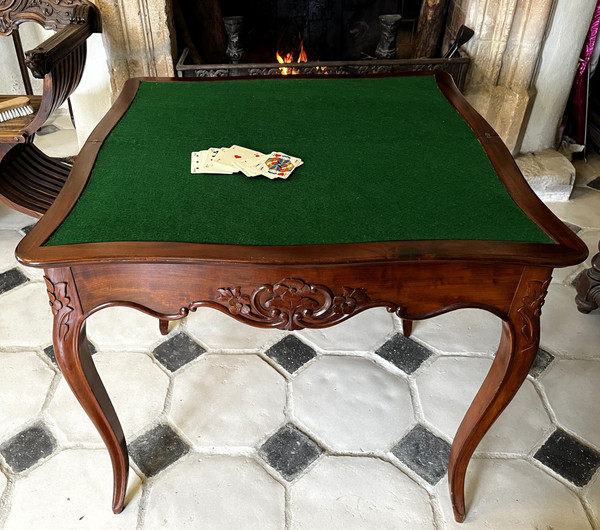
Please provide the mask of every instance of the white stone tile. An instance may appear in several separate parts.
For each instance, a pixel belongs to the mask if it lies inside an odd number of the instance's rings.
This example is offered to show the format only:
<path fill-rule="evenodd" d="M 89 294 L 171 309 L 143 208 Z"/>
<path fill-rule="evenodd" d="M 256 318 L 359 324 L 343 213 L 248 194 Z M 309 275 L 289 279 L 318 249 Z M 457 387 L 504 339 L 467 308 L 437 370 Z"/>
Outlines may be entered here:
<path fill-rule="evenodd" d="M 101 350 L 108 350 L 115 349 L 135 351 L 148 350 L 162 338 L 159 329 L 159 320 L 140 311 L 123 307 L 111 307 L 99 311 L 87 319 L 87 330 L 88 338 Z"/>
<path fill-rule="evenodd" d="M 421 321 L 415 322 L 413 337 L 426 344 L 440 351 L 448 353 L 495 353 L 499 343 L 501 332 L 501 319 L 493 314 L 483 310 L 470 308 L 450 312 L 436 317 Z"/>
<path fill-rule="evenodd" d="M 159 475 L 153 484 L 147 504 L 144 528 L 150 529 L 167 528 L 179 529 L 260 530 L 280 530 L 285 528 L 285 494 L 283 486 L 267 474 L 264 469 L 253 460 L 241 457 L 225 456 L 216 456 L 202 457 L 192 453 L 172 467 Z"/>
<path fill-rule="evenodd" d="M 122 425 L 126 438 L 130 441 L 147 426 L 153 422 L 163 411 L 169 383 L 168 376 L 156 366 L 148 356 L 142 353 L 130 353 L 113 352 L 94 354 L 93 359 L 101 378 L 104 383 Z M 61 380 L 48 407 L 48 412 L 69 441 L 74 443 L 89 442 L 101 442 L 100 436 L 72 393 L 65 380 Z"/>
<path fill-rule="evenodd" d="M 54 375 L 53 371 L 33 352 L 22 352 L 14 353 L 0 352 L 0 439 L 12 433 L 20 426 L 30 421 L 41 410 Z"/>
<path fill-rule="evenodd" d="M 283 331 L 257 328 L 237 321 L 232 317 L 210 308 L 201 308 L 191 314 L 184 321 L 183 325 L 187 332 L 209 350 L 257 351 L 278 342 L 287 334 Z"/>
<path fill-rule="evenodd" d="M 49 156 L 54 157 L 64 157 L 76 155 L 79 150 L 77 139 L 77 134 L 70 123 L 67 123 L 65 119 L 57 119 L 51 123 L 61 130 L 45 135 L 36 135 L 34 144 L 40 149 Z"/>
<path fill-rule="evenodd" d="M 42 348 L 52 343 L 52 313 L 50 308 L 45 284 L 37 283 L 32 283 L 5 293 L 0 299 L 0 347 L 17 346 L 27 348 Z"/>
<path fill-rule="evenodd" d="M 544 349 L 558 356 L 585 359 L 600 359 L 600 314 L 596 312 L 588 314 L 583 314 L 578 311 L 575 304 L 575 298 L 576 292 L 574 288 L 560 285 L 550 285 L 545 303 L 542 309 L 541 322 L 541 344 Z"/>
<path fill-rule="evenodd" d="M 597 190 L 580 188 L 575 187 L 571 195 L 571 199 L 567 202 L 561 202 L 547 203 L 547 205 L 561 220 L 569 222 L 583 228 L 600 228 L 600 217 L 598 213 L 600 210 L 600 194 Z"/>
<path fill-rule="evenodd" d="M 3 203 L 0 202 L 0 227 L 4 229 L 19 229 L 35 223 L 37 219 L 14 210 Z"/>
<path fill-rule="evenodd" d="M 590 482 L 583 488 L 584 497 L 590 509 L 595 528 L 600 528 L 600 474 L 598 471 Z"/>
<path fill-rule="evenodd" d="M 2 272 L 12 268 L 17 267 L 18 263 L 14 254 L 16 246 L 22 238 L 22 235 L 15 230 L 0 230 L 0 272 Z"/>
<path fill-rule="evenodd" d="M 447 479 L 440 481 L 437 488 L 447 530 L 482 529 L 506 530 L 511 529 L 565 529 L 582 530 L 591 528 L 580 501 L 576 495 L 556 480 L 532 465 L 522 460 L 506 460 L 472 459 L 467 472 L 465 494 L 468 515 L 463 523 L 457 523 L 454 519 L 450 502 Z"/>
<path fill-rule="evenodd" d="M 551 406 L 555 413 L 560 424 L 575 433 L 600 451 L 600 423 L 598 419 L 600 415 L 600 361 L 588 361 L 555 359 L 548 369 L 540 376 L 539 380 L 543 386 Z"/>
<path fill-rule="evenodd" d="M 324 350 L 335 352 L 340 351 L 372 351 L 382 344 L 386 338 L 393 333 L 393 315 L 384 308 L 375 308 L 360 313 L 341 323 L 329 328 L 321 329 L 306 329 L 299 332 L 300 335 L 315 346 Z"/>
<path fill-rule="evenodd" d="M 491 365 L 491 360 L 482 358 L 463 358 L 441 357 L 419 375 L 416 381 L 425 418 L 452 440 L 459 425 Z M 526 380 L 515 397 L 481 441 L 476 452 L 497 452 L 527 454 L 543 439 L 552 424 L 532 383 Z"/>
<path fill-rule="evenodd" d="M 62 530 L 81 528 L 88 530 L 134 530 L 136 527 L 141 489 L 139 479 L 131 470 L 128 486 L 127 505 L 121 514 L 114 515 L 111 508 L 112 492 L 112 470 L 108 453 L 104 450 L 79 450 L 66 450 L 56 455 L 24 477 L 17 479 L 12 497 L 11 510 L 5 525 L 5 530 L 18 530 L 40 528 Z"/>
<path fill-rule="evenodd" d="M 323 356 L 305 369 L 293 380 L 293 411 L 297 419 L 334 450 L 341 451 L 379 451 L 388 449 L 406 433 L 414 422 L 411 398 L 407 382 L 400 377 L 392 374 L 368 359 L 343 356 Z"/>
<path fill-rule="evenodd" d="M 271 431 L 284 423 L 284 410 L 286 399 L 286 386 L 285 379 L 269 365 L 256 355 L 213 355 L 205 354 L 198 362 L 174 376 L 174 387 L 170 415 L 175 423 L 192 441 L 197 447 L 216 446 L 254 446 Z"/>
<path fill-rule="evenodd" d="M 8 482 L 8 481 L 5 475 L 1 472 L 0 473 L 0 496 L 2 495 L 5 489 Z"/>
<path fill-rule="evenodd" d="M 293 530 L 311 530 L 325 528 L 332 530 L 396 529 L 434 529 L 433 515 L 427 493 L 398 469 L 390 464 L 374 458 L 352 457 L 325 457 L 305 475 L 294 484 L 291 489 L 292 525 Z"/>

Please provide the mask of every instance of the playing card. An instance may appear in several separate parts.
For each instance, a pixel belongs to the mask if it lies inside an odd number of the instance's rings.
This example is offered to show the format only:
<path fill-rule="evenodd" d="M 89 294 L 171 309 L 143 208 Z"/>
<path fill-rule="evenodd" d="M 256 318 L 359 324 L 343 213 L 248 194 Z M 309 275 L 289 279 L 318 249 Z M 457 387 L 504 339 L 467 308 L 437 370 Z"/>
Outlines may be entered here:
<path fill-rule="evenodd" d="M 223 174 L 232 174 L 238 171 L 236 169 L 222 165 L 215 162 L 215 159 L 220 153 L 223 148 L 210 148 L 206 150 L 192 153 L 192 173 Z"/>
<path fill-rule="evenodd" d="M 301 159 L 290 156 L 280 152 L 271 152 L 258 168 L 259 173 L 271 179 L 278 178 L 287 178 L 293 171 L 303 163 Z"/>
<path fill-rule="evenodd" d="M 239 170 L 236 164 L 261 158 L 265 156 L 263 153 L 236 145 L 234 145 L 229 148 L 223 149 L 220 152 L 214 159 L 214 163 L 237 170 Z"/>
<path fill-rule="evenodd" d="M 206 151 L 200 151 L 196 152 L 191 152 L 191 174 L 201 173 L 204 165 L 204 159 L 206 155 Z"/>

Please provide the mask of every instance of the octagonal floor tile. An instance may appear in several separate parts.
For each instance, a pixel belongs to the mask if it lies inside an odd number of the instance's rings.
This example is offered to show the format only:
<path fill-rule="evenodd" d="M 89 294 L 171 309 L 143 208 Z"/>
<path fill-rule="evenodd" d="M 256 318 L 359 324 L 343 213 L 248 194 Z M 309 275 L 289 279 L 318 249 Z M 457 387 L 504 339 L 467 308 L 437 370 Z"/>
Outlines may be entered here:
<path fill-rule="evenodd" d="M 200 308 L 195 312 L 191 313 L 184 321 L 184 326 L 189 334 L 209 350 L 242 351 L 257 351 L 274 344 L 287 335 L 285 331 L 257 328 L 237 321 L 230 316 L 209 308 Z"/>
<path fill-rule="evenodd" d="M 414 338 L 444 353 L 479 353 L 492 354 L 496 352 L 500 340 L 501 330 L 501 320 L 493 314 L 483 310 L 468 308 L 454 311 L 425 320 L 416 322 L 413 334 Z"/>
<path fill-rule="evenodd" d="M 525 461 L 517 460 L 472 459 L 467 472 L 465 494 L 467 509 L 467 517 L 463 523 L 457 523 L 454 519 L 448 491 L 448 484 L 446 478 L 438 484 L 437 489 L 447 530 L 478 529 L 575 529 L 579 530 L 592 529 L 579 499 L 576 495 L 555 479 Z"/>
<path fill-rule="evenodd" d="M 2 495 L 5 489 L 8 482 L 8 481 L 5 475 L 1 472 L 0 473 L 0 496 Z"/>
<path fill-rule="evenodd" d="M 393 315 L 384 308 L 375 308 L 360 313 L 341 323 L 329 328 L 321 329 L 306 329 L 299 332 L 300 335 L 315 346 L 327 351 L 372 351 L 381 345 L 394 331 Z"/>
<path fill-rule="evenodd" d="M 86 322 L 88 339 L 92 341 L 100 350 L 109 350 L 144 351 L 149 349 L 164 337 L 159 332 L 159 320 L 140 311 L 124 307 L 111 307 L 101 310 L 89 317 Z"/>
<path fill-rule="evenodd" d="M 583 228 L 599 228 L 600 222 L 598 218 L 598 212 L 600 209 L 600 193 L 594 190 L 576 187 L 574 188 L 569 201 L 563 202 L 555 202 L 547 203 L 547 205 L 554 214 L 561 219 L 569 222 Z"/>
<path fill-rule="evenodd" d="M 286 383 L 284 378 L 257 355 L 211 354 L 205 355 L 192 366 L 175 375 L 172 405 L 170 414 L 173 421 L 192 441 L 195 446 L 254 446 L 269 432 L 275 429 L 284 422 L 284 409 L 286 401 Z"/>
<path fill-rule="evenodd" d="M 583 490 L 584 497 L 591 511 L 592 518 L 596 528 L 600 528 L 600 472 L 597 473 Z"/>
<path fill-rule="evenodd" d="M 425 419 L 451 439 L 453 438 L 459 425 L 491 365 L 491 360 L 483 358 L 474 358 L 440 357 L 422 373 L 417 377 L 416 381 Z M 513 400 L 485 436 L 478 447 L 477 452 L 498 452 L 524 454 L 529 453 L 533 447 L 543 439 L 552 424 L 532 383 L 526 380 Z"/>
<path fill-rule="evenodd" d="M 585 315 L 579 312 L 576 307 L 574 300 L 576 293 L 574 288 L 562 285 L 550 285 L 545 303 L 542 309 L 541 322 L 541 345 L 550 352 L 556 355 L 568 358 L 600 359 L 600 352 L 598 348 L 600 341 L 600 314 L 597 312 Z"/>
<path fill-rule="evenodd" d="M 539 380 L 543 386 L 551 406 L 555 413 L 560 424 L 575 433 L 597 449 L 600 449 L 600 425 L 598 421 L 600 414 L 600 361 L 585 361 L 556 359 L 546 372 L 540 376 Z"/>
<path fill-rule="evenodd" d="M 407 382 L 399 376 L 391 374 L 373 362 L 363 358 L 342 356 L 324 356 L 315 361 L 293 380 L 293 410 L 296 418 L 332 449 L 340 451 L 375 451 L 388 449 L 409 430 L 414 421 L 411 397 Z"/>
<path fill-rule="evenodd" d="M 34 224 L 36 219 L 15 210 L 0 202 L 0 224 L 3 228 L 18 229 Z"/>
<path fill-rule="evenodd" d="M 259 464 L 248 458 L 228 456 L 217 456 L 201 457 L 196 454 L 191 454 L 158 476 L 152 487 L 147 505 L 144 528 L 154 529 L 159 528 L 194 529 L 203 528 L 263 530 L 280 530 L 285 528 L 285 494 L 283 486 L 269 476 Z"/>
<path fill-rule="evenodd" d="M 109 457 L 105 450 L 96 450 L 74 449 L 61 452 L 24 477 L 17 479 L 12 496 L 11 510 L 4 526 L 5 530 L 21 530 L 27 528 L 67 529 L 84 528 L 91 530 L 120 529 L 132 530 L 136 527 L 141 489 L 139 477 L 130 471 L 126 509 L 120 515 L 114 515 L 111 510 L 112 488 L 112 470 Z"/>
<path fill-rule="evenodd" d="M 292 528 L 296 530 L 311 530 L 324 527 L 330 530 L 361 530 L 369 528 L 394 529 L 434 529 L 433 515 L 427 492 L 390 464 L 374 458 L 352 457 L 325 457 L 291 487 Z"/>
<path fill-rule="evenodd" d="M 147 355 L 140 353 L 130 353 L 113 352 L 109 353 L 98 353 L 92 357 L 118 415 L 126 437 L 131 441 L 133 436 L 155 420 L 163 411 L 169 383 L 169 377 L 157 367 Z M 48 407 L 48 412 L 69 441 L 74 443 L 89 442 L 101 442 L 100 436 L 72 393 L 65 380 L 62 378 Z"/>
<path fill-rule="evenodd" d="M 14 252 L 16 247 L 22 238 L 22 235 L 15 230 L 0 230 L 0 271 L 4 271 L 18 266 L 18 263 L 14 255 Z"/>
<path fill-rule="evenodd" d="M 13 431 L 19 426 L 31 421 L 32 417 L 40 412 L 55 373 L 33 352 L 0 352 L 0 400 L 0 437 L 4 437 Z"/>
<path fill-rule="evenodd" d="M 8 347 L 15 346 L 29 348 L 43 348 L 52 342 L 52 314 L 45 285 L 41 283 L 30 283 L 2 295 L 0 306 L 0 347 Z"/>

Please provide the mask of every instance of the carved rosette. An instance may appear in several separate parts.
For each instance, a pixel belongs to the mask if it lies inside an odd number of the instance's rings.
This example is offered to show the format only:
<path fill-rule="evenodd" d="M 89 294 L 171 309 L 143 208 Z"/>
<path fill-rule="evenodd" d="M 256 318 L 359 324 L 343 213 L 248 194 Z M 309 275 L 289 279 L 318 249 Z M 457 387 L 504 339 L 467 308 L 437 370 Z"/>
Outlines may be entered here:
<path fill-rule="evenodd" d="M 532 280 L 527 283 L 527 293 L 522 299 L 522 306 L 516 310 L 521 320 L 521 334 L 524 339 L 523 350 L 526 350 L 536 345 L 536 341 L 539 336 L 539 321 L 541 314 L 541 310 L 548 287 L 551 280 L 549 279 L 544 282 L 537 280 Z"/>
<path fill-rule="evenodd" d="M 70 326 L 69 322 L 71 314 L 74 310 L 71 305 L 71 300 L 67 292 L 67 282 L 61 282 L 54 284 L 49 278 L 44 277 L 46 283 L 50 306 L 56 322 L 55 327 L 58 331 L 58 336 L 63 341 L 68 334 Z"/>
<path fill-rule="evenodd" d="M 74 5 L 82 4 L 81 0 L 0 0 L 0 34 L 9 35 L 18 24 L 26 20 L 33 20 L 43 25 L 48 29 L 59 29 L 69 24 L 72 18 L 72 9 Z"/>
<path fill-rule="evenodd" d="M 389 302 L 373 301 L 367 294 L 365 289 L 344 287 L 340 294 L 334 295 L 330 289 L 323 285 L 310 285 L 299 279 L 288 278 L 273 285 L 267 284 L 257 287 L 249 294 L 243 293 L 241 287 L 218 289 L 219 294 L 216 301 L 220 304 L 232 315 L 241 320 L 263 326 L 289 330 L 300 329 L 307 327 L 324 327 L 338 323 L 361 311 L 372 307 L 385 306 L 391 311 L 395 310 L 395 305 Z"/>

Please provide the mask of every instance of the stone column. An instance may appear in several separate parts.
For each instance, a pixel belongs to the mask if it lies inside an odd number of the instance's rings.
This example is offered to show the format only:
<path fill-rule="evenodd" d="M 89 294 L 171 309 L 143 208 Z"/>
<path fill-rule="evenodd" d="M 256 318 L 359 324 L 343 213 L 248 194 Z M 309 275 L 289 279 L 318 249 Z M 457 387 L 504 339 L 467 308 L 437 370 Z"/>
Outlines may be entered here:
<path fill-rule="evenodd" d="M 103 24 L 103 39 L 107 57 L 113 95 L 114 99 L 127 79 L 139 76 L 174 76 L 174 69 L 172 51 L 170 4 L 167 0 L 129 0 L 124 2 L 116 0 L 95 0 L 101 12 Z"/>
<path fill-rule="evenodd" d="M 453 8 L 464 15 L 464 23 L 475 30 L 475 38 L 465 46 L 472 60 L 465 92 L 466 97 L 497 131 L 513 153 L 519 152 L 526 120 L 535 91 L 531 88 L 551 11 L 554 0 L 455 0 Z"/>

